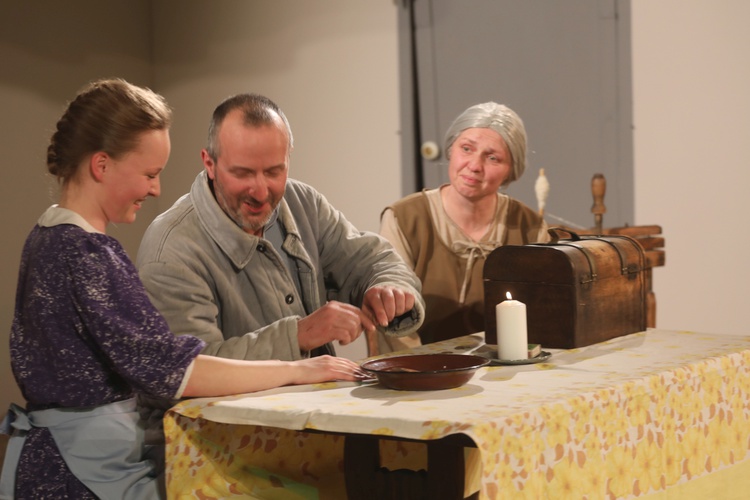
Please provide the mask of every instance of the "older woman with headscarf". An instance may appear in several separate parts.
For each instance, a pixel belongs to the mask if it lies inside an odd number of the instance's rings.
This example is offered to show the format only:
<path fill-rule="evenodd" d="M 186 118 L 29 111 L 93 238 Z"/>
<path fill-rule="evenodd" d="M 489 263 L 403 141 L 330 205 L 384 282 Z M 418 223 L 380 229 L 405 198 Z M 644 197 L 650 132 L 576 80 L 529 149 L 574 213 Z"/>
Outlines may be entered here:
<path fill-rule="evenodd" d="M 386 208 L 381 215 L 381 234 L 389 240 L 422 281 L 422 293 L 426 303 L 425 322 L 417 334 L 399 338 L 378 337 L 379 352 L 388 352 L 465 335 L 483 330 L 484 296 L 482 277 L 484 263 L 488 254 L 500 245 L 518 245 L 548 241 L 547 226 L 543 218 L 527 206 L 498 190 L 520 178 L 526 167 L 526 132 L 521 118 L 507 106 L 491 102 L 471 106 L 456 118 L 446 133 L 445 145 L 450 183 L 437 188 L 414 193 Z"/>

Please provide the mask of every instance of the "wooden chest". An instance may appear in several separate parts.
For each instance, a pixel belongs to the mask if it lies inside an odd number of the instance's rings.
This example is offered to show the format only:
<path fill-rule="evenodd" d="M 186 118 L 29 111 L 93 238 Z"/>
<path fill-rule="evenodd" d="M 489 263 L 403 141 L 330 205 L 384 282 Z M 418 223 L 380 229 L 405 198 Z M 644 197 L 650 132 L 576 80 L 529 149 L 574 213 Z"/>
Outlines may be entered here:
<path fill-rule="evenodd" d="M 599 236 L 580 236 L 571 232 L 569 238 L 558 240 L 556 231 L 550 230 L 554 237 L 552 243 L 517 246 L 502 246 L 491 252 L 486 261 L 483 272 L 485 301 L 485 337 L 488 344 L 497 344 L 495 305 L 506 299 L 506 292 L 511 292 L 512 298 L 527 304 L 528 342 L 552 348 L 570 348 L 581 347 L 624 335 L 645 330 L 647 324 L 644 250 L 633 238 L 621 235 Z"/>

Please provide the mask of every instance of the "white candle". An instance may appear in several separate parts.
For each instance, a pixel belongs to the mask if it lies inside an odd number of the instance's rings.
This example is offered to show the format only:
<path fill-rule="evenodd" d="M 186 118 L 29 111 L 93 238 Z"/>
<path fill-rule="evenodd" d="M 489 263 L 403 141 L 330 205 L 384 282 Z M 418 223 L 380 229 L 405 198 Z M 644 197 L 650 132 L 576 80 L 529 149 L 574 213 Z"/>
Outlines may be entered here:
<path fill-rule="evenodd" d="M 526 307 L 524 303 L 512 299 L 510 292 L 506 292 L 506 296 L 508 300 L 503 301 L 496 305 L 496 318 L 498 346 L 498 359 L 505 360 L 516 360 L 528 358 L 528 348 L 527 325 Z"/>

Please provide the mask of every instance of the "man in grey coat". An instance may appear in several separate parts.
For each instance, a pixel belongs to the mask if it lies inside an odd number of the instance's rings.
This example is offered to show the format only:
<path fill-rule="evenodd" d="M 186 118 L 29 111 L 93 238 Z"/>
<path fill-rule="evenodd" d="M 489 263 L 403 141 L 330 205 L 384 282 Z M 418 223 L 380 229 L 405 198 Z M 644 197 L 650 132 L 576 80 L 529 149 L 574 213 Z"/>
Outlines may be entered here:
<path fill-rule="evenodd" d="M 290 125 L 280 108 L 267 98 L 253 94 L 242 94 L 225 99 L 214 111 L 206 149 L 201 152 L 204 167 L 187 194 L 151 223 L 143 238 L 137 257 L 139 271 L 150 297 L 176 334 L 190 334 L 207 341 L 206 354 L 238 359 L 277 359 L 292 360 L 323 353 L 335 353 L 332 343 L 350 344 L 364 331 L 380 330 L 388 335 L 405 336 L 417 330 L 424 320 L 424 303 L 420 294 L 421 282 L 386 241 L 375 233 L 360 232 L 314 188 L 287 177 L 293 141 Z"/>

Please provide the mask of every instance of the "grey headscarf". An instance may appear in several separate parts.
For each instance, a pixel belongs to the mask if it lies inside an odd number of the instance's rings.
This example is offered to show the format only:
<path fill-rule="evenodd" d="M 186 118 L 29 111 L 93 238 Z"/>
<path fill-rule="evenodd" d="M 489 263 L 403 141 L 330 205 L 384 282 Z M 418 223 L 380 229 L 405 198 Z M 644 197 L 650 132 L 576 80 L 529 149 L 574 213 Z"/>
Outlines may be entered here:
<path fill-rule="evenodd" d="M 510 151 L 512 162 L 512 173 L 502 185 L 506 186 L 521 177 L 526 167 L 526 158 L 527 136 L 522 120 L 514 111 L 504 105 L 493 102 L 489 102 L 471 106 L 458 116 L 448 128 L 445 138 L 445 149 L 447 158 L 450 159 L 450 151 L 453 144 L 462 131 L 471 128 L 488 128 L 500 134 Z"/>

